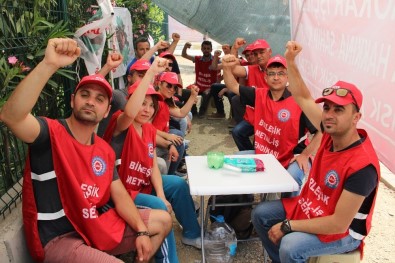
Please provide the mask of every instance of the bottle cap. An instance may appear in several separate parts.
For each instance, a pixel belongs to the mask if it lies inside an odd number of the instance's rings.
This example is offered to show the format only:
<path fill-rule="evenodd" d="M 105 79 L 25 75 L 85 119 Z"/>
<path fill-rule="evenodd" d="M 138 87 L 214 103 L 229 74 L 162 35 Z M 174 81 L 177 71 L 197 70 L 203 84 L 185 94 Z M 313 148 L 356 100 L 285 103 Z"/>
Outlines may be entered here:
<path fill-rule="evenodd" d="M 224 223 L 225 222 L 224 217 L 223 215 L 219 215 L 215 218 L 216 220 L 216 221 L 220 223 Z"/>

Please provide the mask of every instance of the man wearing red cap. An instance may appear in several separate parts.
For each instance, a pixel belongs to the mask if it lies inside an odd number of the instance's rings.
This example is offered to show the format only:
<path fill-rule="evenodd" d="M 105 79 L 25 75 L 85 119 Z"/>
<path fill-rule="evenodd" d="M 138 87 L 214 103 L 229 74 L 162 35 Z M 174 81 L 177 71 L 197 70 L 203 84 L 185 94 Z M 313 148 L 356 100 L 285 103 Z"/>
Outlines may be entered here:
<path fill-rule="evenodd" d="M 273 52 L 265 39 L 258 39 L 248 46 L 257 62 L 255 64 L 244 66 L 235 66 L 233 69 L 233 74 L 238 78 L 241 85 L 258 88 L 268 88 L 265 78 L 266 65 Z M 251 150 L 254 148 L 249 137 L 253 135 L 254 129 L 252 119 L 254 115 L 254 108 L 250 105 L 246 106 L 240 101 L 240 97 L 236 96 L 232 98 L 232 103 L 235 107 L 234 114 L 234 118 L 237 124 L 232 130 L 232 136 L 237 146 L 240 151 Z M 235 42 L 233 46 L 237 49 L 244 45 L 247 42 L 242 38 L 236 38 Z"/>
<path fill-rule="evenodd" d="M 49 39 L 44 58 L 37 66 L 17 87 L 3 107 L 0 116 L 0 120 L 6 124 L 18 138 L 29 144 L 29 153 L 26 163 L 23 188 L 23 216 L 26 240 L 31 255 L 35 261 L 56 262 L 120 262 L 112 254 L 116 255 L 137 249 L 138 261 L 148 261 L 171 229 L 171 218 L 166 212 L 155 210 L 138 210 L 122 184 L 115 169 L 115 155 L 111 147 L 94 133 L 97 123 L 108 114 L 110 101 L 112 96 L 112 89 L 108 82 L 100 75 L 96 75 L 84 77 L 76 88 L 71 100 L 72 115 L 68 118 L 56 120 L 42 117 L 35 117 L 30 113 L 44 86 L 55 71 L 74 62 L 82 52 L 73 39 Z M 116 207 L 104 212 L 101 208 L 109 201 L 110 196 Z"/>
<path fill-rule="evenodd" d="M 287 72 L 287 65 L 285 59 L 278 55 L 269 59 L 266 69 L 265 79 L 269 86 L 269 89 L 256 89 L 251 87 L 241 86 L 238 84 L 232 73 L 232 67 L 237 63 L 237 59 L 232 55 L 223 57 L 224 75 L 225 82 L 228 88 L 240 96 L 242 102 L 255 108 L 253 116 L 251 120 L 255 131 L 254 140 L 254 149 L 253 153 L 262 154 L 273 154 L 288 171 L 301 188 L 303 182 L 304 176 L 308 172 L 311 162 L 310 157 L 318 148 L 321 137 L 321 133 L 317 131 L 301 110 L 294 100 L 286 86 L 288 81 Z M 307 145 L 306 141 L 308 132 L 315 134 L 311 142 Z M 296 196 L 300 191 L 296 191 L 292 193 L 282 193 L 282 197 Z"/>
<path fill-rule="evenodd" d="M 295 58 L 302 49 L 300 45 L 293 41 L 288 41 L 285 56 L 287 58 L 290 89 L 295 100 L 312 122 L 317 129 L 323 129 L 323 135 L 321 143 L 305 186 L 299 196 L 293 198 L 263 203 L 256 207 L 252 214 L 252 220 L 265 248 L 273 262 L 306 262 L 308 258 L 328 254 L 334 254 L 345 253 L 363 247 L 363 240 L 369 232 L 380 176 L 380 168 L 378 158 L 366 131 L 356 127 L 358 122 L 361 118 L 362 93 L 355 85 L 343 81 L 339 81 L 329 88 L 324 89 L 321 98 L 314 100 L 304 82 L 295 63 Z M 324 102 L 322 111 L 316 103 Z"/>

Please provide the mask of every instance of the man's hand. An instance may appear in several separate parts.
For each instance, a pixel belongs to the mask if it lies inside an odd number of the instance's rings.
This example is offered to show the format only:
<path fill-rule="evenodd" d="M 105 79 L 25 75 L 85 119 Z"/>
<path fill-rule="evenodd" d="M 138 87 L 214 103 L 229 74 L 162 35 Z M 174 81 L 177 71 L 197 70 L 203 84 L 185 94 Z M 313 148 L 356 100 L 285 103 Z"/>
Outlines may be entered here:
<path fill-rule="evenodd" d="M 223 52 L 220 50 L 215 50 L 214 52 L 214 56 L 218 58 L 221 54 Z"/>
<path fill-rule="evenodd" d="M 300 169 L 306 174 L 309 172 L 309 156 L 305 154 L 302 153 L 298 155 L 293 157 L 290 162 L 291 163 L 295 161 L 296 161 Z"/>
<path fill-rule="evenodd" d="M 170 45 L 167 41 L 161 40 L 159 40 L 156 44 L 155 46 L 156 50 L 163 49 L 168 49 Z"/>
<path fill-rule="evenodd" d="M 281 239 L 284 235 L 284 234 L 281 230 L 281 226 L 282 222 L 280 222 L 275 225 L 274 224 L 268 232 L 268 236 L 271 241 L 275 244 L 278 245 Z"/>
<path fill-rule="evenodd" d="M 123 56 L 118 52 L 112 52 L 114 53 L 109 53 L 108 58 L 107 56 L 106 64 L 113 70 L 114 70 L 121 64 L 123 60 Z"/>
<path fill-rule="evenodd" d="M 71 64 L 79 57 L 81 53 L 81 49 L 77 46 L 77 42 L 75 40 L 67 38 L 53 38 L 48 41 L 47 47 L 45 51 L 45 56 L 43 60 L 44 63 L 52 67 L 56 70 L 60 68 Z"/>
<path fill-rule="evenodd" d="M 190 42 L 186 42 L 184 46 L 184 47 L 188 49 L 191 48 L 192 44 Z"/>
<path fill-rule="evenodd" d="M 136 257 L 138 261 L 143 262 L 149 262 L 147 261 L 151 258 L 148 257 L 152 254 L 152 244 L 150 238 L 151 237 L 145 236 L 138 236 L 140 237 L 136 237 L 136 242 L 135 240 L 136 245 L 136 249 L 137 253 Z"/>
<path fill-rule="evenodd" d="M 224 88 L 220 90 L 218 94 L 218 97 L 221 98 L 225 95 L 224 94 L 229 90 L 226 88 Z"/>
<path fill-rule="evenodd" d="M 244 45 L 246 44 L 246 42 L 244 38 L 236 38 L 234 43 L 233 46 L 234 48 L 238 50 L 240 48 Z"/>
<path fill-rule="evenodd" d="M 232 68 L 236 65 L 238 64 L 238 58 L 237 58 L 233 55 L 227 54 L 229 55 L 225 55 L 222 59 L 222 64 L 224 69 L 227 68 Z"/>
<path fill-rule="evenodd" d="M 298 54 L 302 51 L 302 46 L 298 43 L 295 41 L 288 41 L 286 45 L 286 50 L 284 56 L 287 60 L 288 61 L 293 61 Z"/>
<path fill-rule="evenodd" d="M 180 35 L 177 33 L 172 33 L 172 36 L 173 42 L 178 42 L 180 39 Z"/>
<path fill-rule="evenodd" d="M 165 70 L 168 66 L 168 60 L 164 58 L 156 57 L 149 70 L 155 74 L 155 75 L 165 71 Z"/>
<path fill-rule="evenodd" d="M 168 134 L 166 139 L 176 145 L 181 145 L 179 144 L 183 143 L 183 138 L 180 136 L 173 134 Z"/>
<path fill-rule="evenodd" d="M 179 154 L 175 146 L 174 145 L 169 148 L 168 156 L 168 160 L 171 162 L 174 162 L 178 160 Z"/>
<path fill-rule="evenodd" d="M 194 85 L 191 85 L 190 89 L 191 91 L 191 96 L 195 98 L 198 96 L 199 90 L 198 86 Z"/>

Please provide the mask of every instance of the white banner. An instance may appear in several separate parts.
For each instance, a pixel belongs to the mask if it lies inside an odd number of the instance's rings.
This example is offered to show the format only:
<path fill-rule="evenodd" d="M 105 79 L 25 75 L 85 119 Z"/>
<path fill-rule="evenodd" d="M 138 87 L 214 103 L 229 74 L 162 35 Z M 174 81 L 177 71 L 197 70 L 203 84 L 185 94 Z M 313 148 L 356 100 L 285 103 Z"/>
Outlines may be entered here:
<path fill-rule="evenodd" d="M 134 57 L 133 38 L 133 30 L 132 26 L 131 15 L 127 8 L 114 7 L 114 12 L 113 23 L 115 30 L 112 38 L 110 38 L 110 47 L 114 50 L 120 52 L 123 56 L 123 62 L 113 73 L 113 77 L 116 78 L 123 76 L 126 72 L 128 63 Z"/>
<path fill-rule="evenodd" d="M 101 60 L 106 40 L 106 30 L 109 30 L 111 28 L 113 19 L 112 11 L 112 7 L 109 0 L 97 0 L 100 10 L 96 12 L 92 18 L 90 19 L 90 23 L 84 26 L 77 30 L 74 36 L 78 44 L 81 49 L 81 56 L 84 60 L 89 74 L 95 74 L 101 67 Z"/>
<path fill-rule="evenodd" d="M 319 97 L 323 89 L 333 84 L 338 80 L 344 80 L 355 84 L 361 89 L 364 96 L 360 126 L 368 131 L 380 159 L 391 171 L 395 173 L 395 163 L 391 156 L 395 156 L 395 98 L 394 94 L 395 72 L 395 35 L 393 29 L 395 25 L 395 0 L 382 1 L 376 0 L 294 0 L 290 3 L 292 22 L 292 37 L 303 46 L 303 50 L 298 59 L 298 64 L 303 77 L 314 96 Z"/>

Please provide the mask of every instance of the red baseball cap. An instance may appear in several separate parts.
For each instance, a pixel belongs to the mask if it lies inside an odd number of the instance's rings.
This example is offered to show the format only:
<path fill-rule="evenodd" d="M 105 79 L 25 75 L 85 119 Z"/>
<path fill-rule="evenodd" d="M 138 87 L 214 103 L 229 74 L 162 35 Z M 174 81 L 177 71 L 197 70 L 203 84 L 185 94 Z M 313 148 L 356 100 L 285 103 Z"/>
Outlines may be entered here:
<path fill-rule="evenodd" d="M 275 63 L 279 63 L 285 67 L 286 69 L 287 67 L 286 59 L 283 57 L 279 55 L 277 55 L 275 56 L 270 58 L 268 61 L 266 68 L 268 68 L 271 64 Z"/>
<path fill-rule="evenodd" d="M 158 100 L 163 101 L 163 99 L 162 95 L 155 90 L 152 84 L 149 84 L 149 86 L 146 92 L 146 95 L 153 95 L 157 96 Z M 128 87 L 128 96 L 129 98 L 138 87 L 141 81 L 142 80 L 138 80 L 132 85 Z"/>
<path fill-rule="evenodd" d="M 253 49 L 253 45 L 252 44 L 248 44 L 243 51 L 242 54 L 244 54 L 248 51 L 252 51 Z"/>
<path fill-rule="evenodd" d="M 258 39 L 252 43 L 252 51 L 259 49 L 263 49 L 270 48 L 270 46 L 266 40 L 264 39 Z"/>
<path fill-rule="evenodd" d="M 110 100 L 112 99 L 112 92 L 113 90 L 111 86 L 108 82 L 102 75 L 98 74 L 93 74 L 95 75 L 90 75 L 83 77 L 76 87 L 74 93 L 76 93 L 79 88 L 85 85 L 90 84 L 95 84 L 101 86 L 106 92 Z"/>
<path fill-rule="evenodd" d="M 149 61 L 148 60 L 141 59 L 137 60 L 130 68 L 130 71 L 135 70 L 141 71 L 145 71 L 149 69 L 151 65 Z"/>
<path fill-rule="evenodd" d="M 177 74 L 173 72 L 164 72 L 160 77 L 159 81 L 164 81 L 170 84 L 178 86 L 180 88 L 182 88 L 182 85 L 179 83 Z"/>
<path fill-rule="evenodd" d="M 163 58 L 164 57 L 170 58 L 174 61 L 176 61 L 176 59 L 174 55 L 169 52 L 165 51 L 161 53 L 160 52 L 159 57 Z"/>
<path fill-rule="evenodd" d="M 363 96 L 360 90 L 353 84 L 347 82 L 341 81 L 337 81 L 334 85 L 329 88 L 335 89 L 339 89 L 340 88 L 348 90 L 350 92 L 344 96 L 338 96 L 335 91 L 325 96 L 319 98 L 315 100 L 316 103 L 320 103 L 326 101 L 324 100 L 328 100 L 338 105 L 344 106 L 352 103 L 357 105 L 358 109 L 361 109 L 362 102 L 363 100 Z"/>

